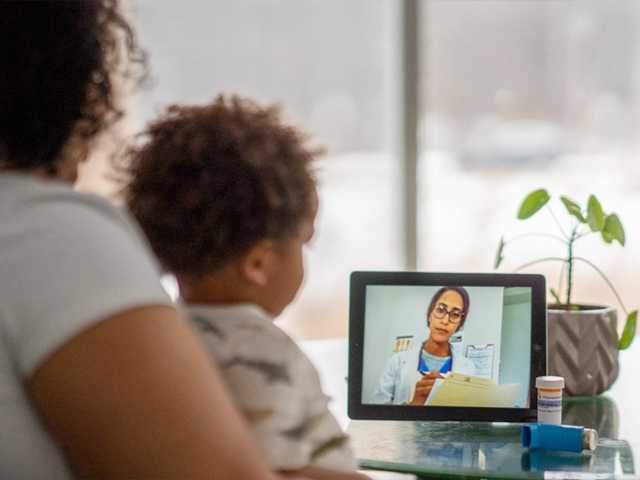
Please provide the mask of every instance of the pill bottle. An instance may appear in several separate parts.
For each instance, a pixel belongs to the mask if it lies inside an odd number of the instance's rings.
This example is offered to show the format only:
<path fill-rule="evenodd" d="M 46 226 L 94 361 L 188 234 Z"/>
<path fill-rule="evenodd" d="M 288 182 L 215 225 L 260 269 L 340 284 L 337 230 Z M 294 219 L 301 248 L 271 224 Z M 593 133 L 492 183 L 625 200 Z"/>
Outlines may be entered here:
<path fill-rule="evenodd" d="M 537 398 L 538 423 L 555 424 L 562 424 L 562 391 L 564 387 L 564 378 L 555 376 L 542 376 L 536 378 Z"/>

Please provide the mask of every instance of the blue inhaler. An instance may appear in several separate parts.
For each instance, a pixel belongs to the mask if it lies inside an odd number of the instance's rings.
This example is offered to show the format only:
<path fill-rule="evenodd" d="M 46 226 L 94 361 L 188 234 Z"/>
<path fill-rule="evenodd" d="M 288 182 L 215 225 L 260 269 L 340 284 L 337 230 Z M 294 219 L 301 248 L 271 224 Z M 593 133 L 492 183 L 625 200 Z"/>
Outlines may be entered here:
<path fill-rule="evenodd" d="M 598 435 L 595 430 L 576 426 L 547 424 L 532 424 L 523 426 L 521 433 L 522 446 L 531 449 L 540 449 L 561 450 L 579 453 L 585 450 L 594 451 L 598 440 Z"/>

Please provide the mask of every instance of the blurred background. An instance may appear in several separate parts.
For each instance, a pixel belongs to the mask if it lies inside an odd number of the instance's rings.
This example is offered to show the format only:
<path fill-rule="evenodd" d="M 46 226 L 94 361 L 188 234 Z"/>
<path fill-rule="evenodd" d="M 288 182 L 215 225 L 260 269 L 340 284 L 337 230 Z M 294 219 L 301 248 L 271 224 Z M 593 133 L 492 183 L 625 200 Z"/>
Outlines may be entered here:
<path fill-rule="evenodd" d="M 545 186 L 557 198 L 552 207 L 566 231 L 572 224 L 557 196 L 564 194 L 585 205 L 589 193 L 596 193 L 606 212 L 618 212 L 627 231 L 628 246 L 606 245 L 594 235 L 577 243 L 577 254 L 590 259 L 609 275 L 630 308 L 640 307 L 636 289 L 640 251 L 640 166 L 636 158 L 640 139 L 640 3 L 636 0 L 421 0 L 406 12 L 406 2 L 390 0 L 249 0 L 234 1 L 190 0 L 129 0 L 140 38 L 150 57 L 151 83 L 126 101 L 130 115 L 121 128 L 131 135 L 170 103 L 210 101 L 217 93 L 236 93 L 282 104 L 287 119 L 302 126 L 327 153 L 318 164 L 321 201 L 316 237 L 308 248 L 306 280 L 297 300 L 284 314 L 279 323 L 296 338 L 342 337 L 347 333 L 349 272 L 357 269 L 492 272 L 496 248 L 503 233 L 507 239 L 526 231 L 560 233 L 550 213 L 544 210 L 525 223 L 515 220 L 519 203 L 529 191 Z M 551 239 L 530 238 L 508 245 L 501 271 L 512 271 L 519 265 L 539 256 L 563 256 L 565 246 Z M 576 268 L 575 301 L 615 304 L 615 298 L 598 274 L 579 264 Z M 104 159 L 96 159 L 85 169 L 80 189 L 114 192 L 104 175 Z M 545 273 L 550 286 L 558 284 L 559 264 L 537 265 L 525 271 Z"/>

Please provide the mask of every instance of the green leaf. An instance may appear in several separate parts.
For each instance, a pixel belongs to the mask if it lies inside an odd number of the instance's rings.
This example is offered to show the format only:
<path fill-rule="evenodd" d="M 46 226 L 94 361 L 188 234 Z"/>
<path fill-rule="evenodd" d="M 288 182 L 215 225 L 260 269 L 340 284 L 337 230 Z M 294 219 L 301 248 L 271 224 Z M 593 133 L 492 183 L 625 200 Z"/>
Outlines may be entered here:
<path fill-rule="evenodd" d="M 593 195 L 591 195 L 588 200 L 587 213 L 587 219 L 590 227 L 593 232 L 597 232 L 601 231 L 604 227 L 605 223 L 605 216 L 601 205 L 597 198 Z"/>
<path fill-rule="evenodd" d="M 574 201 L 565 196 L 561 196 L 560 198 L 562 202 L 566 208 L 569 214 L 573 216 L 577 219 L 582 223 L 587 223 L 587 219 L 585 218 L 579 205 Z"/>
<path fill-rule="evenodd" d="M 503 253 L 505 245 L 504 238 L 505 237 L 501 237 L 499 242 L 498 249 L 496 253 L 494 264 L 494 269 L 498 269 L 502 262 L 504 258 Z"/>
<path fill-rule="evenodd" d="M 636 332 L 636 327 L 638 312 L 636 309 L 628 314 L 625 325 L 619 344 L 619 350 L 625 350 L 630 346 L 634 339 Z"/>
<path fill-rule="evenodd" d="M 546 189 L 538 189 L 527 195 L 520 207 L 518 213 L 518 219 L 524 220 L 530 217 L 546 205 L 546 203 L 551 199 Z"/>
<path fill-rule="evenodd" d="M 602 231 L 603 238 L 609 243 L 614 239 L 618 241 L 624 247 L 626 238 L 624 229 L 621 222 L 619 218 L 616 214 L 611 214 L 606 217 L 604 227 Z M 610 239 L 609 241 L 605 238 L 605 234 Z"/>
<path fill-rule="evenodd" d="M 602 238 L 605 243 L 610 244 L 611 244 L 613 240 L 613 236 L 603 229 L 601 233 Z"/>
<path fill-rule="evenodd" d="M 553 297 L 556 304 L 558 304 L 558 305 L 562 303 L 560 299 L 559 295 L 555 289 L 554 288 L 550 288 L 550 293 Z"/>

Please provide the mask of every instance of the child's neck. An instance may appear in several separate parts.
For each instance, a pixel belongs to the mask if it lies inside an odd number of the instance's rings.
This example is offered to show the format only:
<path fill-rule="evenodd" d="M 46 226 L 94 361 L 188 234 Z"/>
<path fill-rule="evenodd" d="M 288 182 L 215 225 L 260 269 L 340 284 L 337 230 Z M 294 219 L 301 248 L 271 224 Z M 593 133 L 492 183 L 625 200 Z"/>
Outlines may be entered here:
<path fill-rule="evenodd" d="M 243 303 L 250 303 L 262 306 L 260 300 L 252 293 L 250 288 L 243 287 L 241 282 L 237 279 L 227 278 L 229 276 L 224 274 L 218 275 L 213 274 L 198 280 L 186 280 L 178 277 L 178 282 L 181 296 L 187 304 L 201 304 L 224 305 Z"/>

